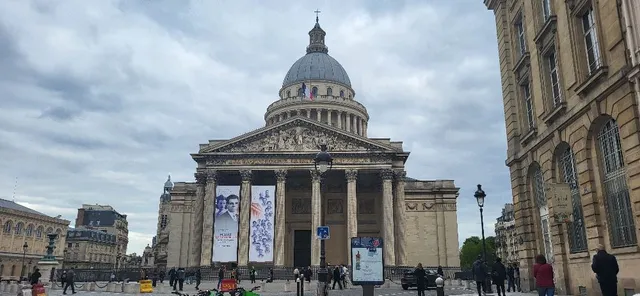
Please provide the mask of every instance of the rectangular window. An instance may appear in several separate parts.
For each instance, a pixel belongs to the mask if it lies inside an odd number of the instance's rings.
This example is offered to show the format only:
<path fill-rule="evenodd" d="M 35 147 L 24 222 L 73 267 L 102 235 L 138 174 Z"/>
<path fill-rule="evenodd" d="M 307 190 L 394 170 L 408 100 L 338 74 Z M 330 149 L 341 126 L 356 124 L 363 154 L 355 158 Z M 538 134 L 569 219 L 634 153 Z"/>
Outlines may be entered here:
<path fill-rule="evenodd" d="M 524 100 L 525 104 L 525 108 L 527 119 L 529 129 L 534 128 L 534 113 L 532 100 L 531 96 L 530 87 L 529 83 L 528 83 L 521 86 L 522 88 L 522 93 Z"/>
<path fill-rule="evenodd" d="M 561 96 L 559 76 L 557 63 L 556 52 L 552 51 L 547 55 L 547 59 L 549 72 L 549 79 L 553 104 L 554 107 L 558 106 L 561 102 Z"/>
<path fill-rule="evenodd" d="M 551 9 L 550 0 L 542 0 L 542 5 L 543 21 L 546 21 L 551 15 Z"/>
<path fill-rule="evenodd" d="M 594 13 L 593 8 L 590 8 L 583 14 L 581 19 L 584 37 L 585 47 L 588 66 L 589 74 L 591 74 L 597 70 L 601 65 L 600 57 L 599 46 L 596 30 Z"/>
<path fill-rule="evenodd" d="M 526 42 L 524 26 L 522 21 L 521 19 L 515 24 L 517 36 L 518 49 L 521 56 L 524 55 L 527 49 L 526 46 Z"/>

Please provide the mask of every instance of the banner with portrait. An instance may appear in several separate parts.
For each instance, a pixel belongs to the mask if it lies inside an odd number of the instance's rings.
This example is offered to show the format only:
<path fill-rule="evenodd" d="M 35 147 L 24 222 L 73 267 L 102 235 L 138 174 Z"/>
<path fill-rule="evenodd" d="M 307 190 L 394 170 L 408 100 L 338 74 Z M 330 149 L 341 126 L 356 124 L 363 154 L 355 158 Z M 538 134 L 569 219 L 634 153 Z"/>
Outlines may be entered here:
<path fill-rule="evenodd" d="M 240 186 L 217 186 L 216 191 L 214 214 L 214 233 L 212 255 L 212 262 L 237 262 L 239 212 L 240 202 Z"/>
<path fill-rule="evenodd" d="M 249 262 L 273 262 L 274 227 L 275 199 L 275 186 L 252 186 L 250 225 L 250 233 Z"/>

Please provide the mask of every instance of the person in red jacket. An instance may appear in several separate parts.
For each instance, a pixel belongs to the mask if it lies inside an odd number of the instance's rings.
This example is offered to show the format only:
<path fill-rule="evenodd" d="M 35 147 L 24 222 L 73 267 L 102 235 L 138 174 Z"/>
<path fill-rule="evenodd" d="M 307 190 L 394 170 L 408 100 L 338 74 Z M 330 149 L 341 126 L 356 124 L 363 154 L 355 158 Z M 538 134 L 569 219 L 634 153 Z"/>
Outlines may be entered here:
<path fill-rule="evenodd" d="M 536 262 L 533 267 L 533 275 L 535 279 L 536 286 L 539 296 L 554 296 L 555 291 L 553 267 L 549 264 L 548 264 L 544 255 L 541 254 L 536 256 Z"/>

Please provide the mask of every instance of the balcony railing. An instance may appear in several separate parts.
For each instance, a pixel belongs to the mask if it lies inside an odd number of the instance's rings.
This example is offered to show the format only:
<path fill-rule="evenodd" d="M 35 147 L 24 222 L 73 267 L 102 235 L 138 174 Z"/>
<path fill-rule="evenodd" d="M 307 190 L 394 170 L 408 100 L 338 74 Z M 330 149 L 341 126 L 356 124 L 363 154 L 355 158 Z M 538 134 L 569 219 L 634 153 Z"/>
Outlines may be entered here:
<path fill-rule="evenodd" d="M 276 101 L 269 105 L 267 109 L 267 113 L 270 113 L 281 108 L 289 106 L 302 104 L 325 103 L 333 103 L 335 104 L 353 108 L 363 113 L 368 116 L 368 114 L 365 106 L 358 102 L 352 99 L 336 96 L 320 95 L 312 100 L 302 97 L 291 97 L 283 99 Z"/>

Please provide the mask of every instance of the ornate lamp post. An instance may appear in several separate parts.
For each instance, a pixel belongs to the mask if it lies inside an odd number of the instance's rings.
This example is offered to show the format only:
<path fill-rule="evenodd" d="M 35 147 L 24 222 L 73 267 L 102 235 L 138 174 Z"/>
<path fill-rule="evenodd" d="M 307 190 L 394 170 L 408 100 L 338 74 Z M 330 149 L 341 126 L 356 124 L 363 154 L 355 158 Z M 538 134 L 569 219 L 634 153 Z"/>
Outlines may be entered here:
<path fill-rule="evenodd" d="M 320 144 L 321 151 L 314 157 L 314 166 L 316 171 L 320 177 L 320 189 L 321 197 L 322 199 L 323 178 L 325 173 L 326 173 L 332 169 L 333 161 L 331 154 L 327 150 L 327 144 Z M 325 244 L 325 240 L 320 240 L 320 268 L 318 272 L 318 290 L 320 291 L 317 296 L 324 296 L 327 290 L 327 286 L 328 272 L 326 262 Z M 321 218 L 321 225 L 324 225 L 325 221 L 324 213 L 324 209 L 320 212 Z"/>
<path fill-rule="evenodd" d="M 482 242 L 483 252 L 483 256 L 484 264 L 487 265 L 487 253 L 485 236 L 484 225 L 483 214 L 483 210 L 486 194 L 482 189 L 481 184 L 478 184 L 476 192 L 474 193 L 474 197 L 476 198 L 478 206 L 479 206 L 481 223 Z M 487 293 L 491 293 L 491 284 L 485 279 L 485 290 Z"/>
<path fill-rule="evenodd" d="M 21 272 L 20 279 L 21 281 L 24 276 L 24 274 L 26 267 L 25 269 L 25 264 L 26 252 L 29 246 L 28 245 L 26 241 L 25 241 L 23 245 L 23 254 L 21 268 Z"/>

